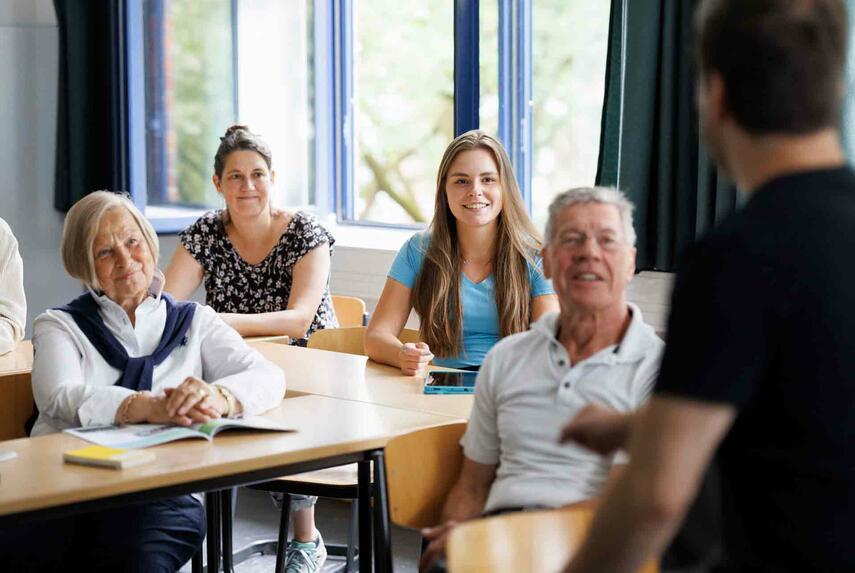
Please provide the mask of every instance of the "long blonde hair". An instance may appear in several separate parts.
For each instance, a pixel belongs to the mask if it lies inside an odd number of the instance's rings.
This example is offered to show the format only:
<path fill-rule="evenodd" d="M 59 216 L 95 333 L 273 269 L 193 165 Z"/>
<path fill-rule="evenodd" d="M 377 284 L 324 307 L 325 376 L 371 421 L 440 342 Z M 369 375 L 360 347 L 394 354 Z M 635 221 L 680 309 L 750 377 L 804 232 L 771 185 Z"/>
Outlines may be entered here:
<path fill-rule="evenodd" d="M 531 286 L 529 279 L 529 265 L 535 266 L 535 255 L 543 247 L 540 235 L 529 218 L 507 153 L 499 142 L 484 132 L 473 130 L 460 135 L 448 145 L 438 169 L 434 216 L 429 228 L 430 240 L 420 272 L 412 290 L 411 301 L 420 318 L 420 332 L 422 340 L 428 344 L 435 355 L 442 357 L 459 355 L 462 347 L 462 306 L 460 292 L 462 261 L 458 241 L 456 222 L 449 206 L 445 187 L 447 175 L 453 161 L 460 152 L 478 149 L 488 150 L 497 165 L 502 191 L 503 207 L 497 219 L 497 232 L 493 263 L 496 299 L 501 337 L 526 330 L 530 321 Z"/>

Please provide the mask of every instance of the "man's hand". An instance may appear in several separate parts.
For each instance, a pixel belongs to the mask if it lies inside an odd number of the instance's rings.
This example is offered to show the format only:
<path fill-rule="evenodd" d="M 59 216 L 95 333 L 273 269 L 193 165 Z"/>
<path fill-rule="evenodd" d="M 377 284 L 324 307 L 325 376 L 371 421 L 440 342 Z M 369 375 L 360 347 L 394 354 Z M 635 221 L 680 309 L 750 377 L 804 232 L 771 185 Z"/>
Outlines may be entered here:
<path fill-rule="evenodd" d="M 429 570 L 440 557 L 444 554 L 446 541 L 450 533 L 457 524 L 457 522 L 449 521 L 436 527 L 423 529 L 421 533 L 425 540 L 430 542 L 422 554 L 419 565 L 419 571 L 423 573 Z"/>
<path fill-rule="evenodd" d="M 560 442 L 564 443 L 573 441 L 602 455 L 608 455 L 626 446 L 631 424 L 632 415 L 619 412 L 593 404 L 589 404 L 561 430 Z"/>
<path fill-rule="evenodd" d="M 399 361 L 402 374 L 409 376 L 413 376 L 423 374 L 428 364 L 434 357 L 426 343 L 421 342 L 415 343 L 406 343 L 401 346 L 399 350 Z"/>

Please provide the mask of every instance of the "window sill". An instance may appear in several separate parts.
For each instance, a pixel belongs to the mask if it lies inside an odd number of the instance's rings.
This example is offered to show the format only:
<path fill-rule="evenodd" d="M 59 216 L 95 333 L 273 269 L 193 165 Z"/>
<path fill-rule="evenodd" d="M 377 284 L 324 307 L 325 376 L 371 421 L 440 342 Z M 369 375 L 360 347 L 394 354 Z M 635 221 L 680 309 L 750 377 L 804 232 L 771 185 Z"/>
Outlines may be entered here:
<path fill-rule="evenodd" d="M 198 219 L 203 214 L 209 210 L 204 208 L 192 209 L 185 207 L 153 206 L 146 206 L 145 215 L 159 235 L 174 235 L 179 233 Z"/>
<path fill-rule="evenodd" d="M 335 238 L 337 248 L 368 250 L 382 252 L 396 253 L 401 247 L 412 235 L 421 230 L 412 228 L 402 228 L 362 225 L 351 225 L 340 223 L 328 223 L 327 227 Z"/>
<path fill-rule="evenodd" d="M 389 253 L 396 253 L 407 240 L 415 233 L 424 229 L 409 227 L 398 227 L 377 225 L 337 223 L 332 217 L 319 217 L 334 236 L 338 248 L 366 250 Z M 176 235 L 210 209 L 191 209 L 180 207 L 156 206 L 147 206 L 145 214 L 159 235 Z"/>

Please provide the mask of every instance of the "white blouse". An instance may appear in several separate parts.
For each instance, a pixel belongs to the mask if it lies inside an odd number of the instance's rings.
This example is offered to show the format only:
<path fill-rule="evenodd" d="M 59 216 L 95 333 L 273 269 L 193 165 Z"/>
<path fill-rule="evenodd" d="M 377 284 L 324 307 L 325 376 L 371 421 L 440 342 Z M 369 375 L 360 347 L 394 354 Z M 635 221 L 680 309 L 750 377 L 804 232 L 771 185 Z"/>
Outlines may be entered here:
<path fill-rule="evenodd" d="M 72 427 L 112 424 L 121 402 L 135 391 L 115 385 L 122 373 L 108 364 L 78 327 L 69 313 L 49 309 L 36 319 L 33 326 L 34 359 L 32 377 L 34 399 L 40 413 L 32 432 L 33 436 L 48 434 Z M 222 321 L 210 307 L 198 305 L 184 343 L 153 370 L 152 393 L 162 395 L 164 389 L 179 386 L 189 375 L 228 389 L 241 404 L 245 415 L 253 415 L 277 406 L 285 395 L 284 372 L 247 345 L 237 332 Z M 158 271 L 153 281 L 149 296 L 136 309 L 134 326 L 121 306 L 108 298 L 91 291 L 100 308 L 100 314 L 106 326 L 124 347 L 131 358 L 153 353 L 161 338 L 166 319 L 166 303 L 160 296 L 163 280 Z"/>

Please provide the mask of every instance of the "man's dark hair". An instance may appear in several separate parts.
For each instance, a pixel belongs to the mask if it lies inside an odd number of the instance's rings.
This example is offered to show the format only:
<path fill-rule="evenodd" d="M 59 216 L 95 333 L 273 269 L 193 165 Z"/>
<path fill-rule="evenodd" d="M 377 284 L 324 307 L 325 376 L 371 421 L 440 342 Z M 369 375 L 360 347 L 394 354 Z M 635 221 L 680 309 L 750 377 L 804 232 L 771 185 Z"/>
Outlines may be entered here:
<path fill-rule="evenodd" d="M 717 71 L 723 78 L 727 104 L 739 124 L 753 134 L 774 133 L 801 134 L 838 125 L 845 88 L 845 65 L 847 48 L 848 20 L 843 0 L 705 0 L 700 4 L 696 18 L 696 47 L 698 66 L 704 76 Z"/>

